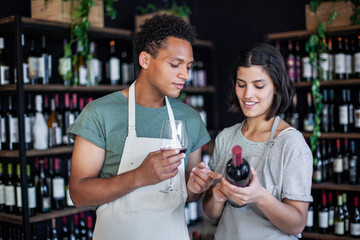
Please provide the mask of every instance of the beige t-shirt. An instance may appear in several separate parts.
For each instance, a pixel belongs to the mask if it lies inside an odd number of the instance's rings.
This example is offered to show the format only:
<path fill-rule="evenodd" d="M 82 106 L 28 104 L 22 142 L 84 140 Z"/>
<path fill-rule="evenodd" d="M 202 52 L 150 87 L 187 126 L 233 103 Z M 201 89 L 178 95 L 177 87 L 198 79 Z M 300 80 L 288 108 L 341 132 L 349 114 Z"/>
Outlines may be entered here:
<path fill-rule="evenodd" d="M 224 175 L 226 162 L 232 157 L 231 148 L 237 144 L 243 147 L 243 156 L 256 171 L 260 182 L 274 197 L 281 201 L 284 198 L 300 201 L 312 202 L 311 190 L 312 178 L 312 165 L 313 159 L 312 154 L 301 133 L 293 128 L 288 128 L 283 131 L 275 138 L 267 142 L 251 142 L 242 135 L 241 130 L 244 122 L 225 129 L 216 137 L 214 153 L 209 163 L 211 169 Z M 273 225 L 257 207 L 255 204 L 248 204 L 244 207 L 240 208 L 234 208 L 227 202 L 225 207 L 215 234 L 215 240 L 247 239 L 246 240 L 252 239 L 256 240 L 261 239 L 298 239 L 295 237 L 283 232 Z"/>

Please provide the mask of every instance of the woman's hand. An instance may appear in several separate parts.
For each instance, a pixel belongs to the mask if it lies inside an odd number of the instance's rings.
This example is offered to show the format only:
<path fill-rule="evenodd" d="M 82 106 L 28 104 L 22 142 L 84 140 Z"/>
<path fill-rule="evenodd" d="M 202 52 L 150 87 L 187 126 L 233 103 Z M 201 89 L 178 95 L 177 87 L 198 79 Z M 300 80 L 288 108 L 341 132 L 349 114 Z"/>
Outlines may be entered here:
<path fill-rule="evenodd" d="M 216 173 L 207 168 L 204 162 L 200 162 L 198 165 L 193 168 L 190 174 L 189 181 L 188 179 L 187 186 L 188 190 L 192 192 L 192 193 L 199 194 L 209 189 L 210 186 L 212 186 L 215 179 L 220 179 L 222 174 Z"/>

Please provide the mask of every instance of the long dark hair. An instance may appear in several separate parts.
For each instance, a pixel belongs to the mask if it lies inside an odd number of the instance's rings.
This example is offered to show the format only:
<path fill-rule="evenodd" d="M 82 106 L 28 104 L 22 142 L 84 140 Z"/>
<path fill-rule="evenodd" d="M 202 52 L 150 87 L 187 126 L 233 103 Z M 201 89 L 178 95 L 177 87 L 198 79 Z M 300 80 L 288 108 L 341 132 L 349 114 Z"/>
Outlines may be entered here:
<path fill-rule="evenodd" d="M 230 106 L 229 110 L 233 112 L 241 111 L 240 103 L 235 93 L 237 77 L 237 72 L 240 67 L 250 67 L 256 65 L 262 67 L 272 80 L 275 86 L 276 93 L 273 99 L 273 102 L 266 116 L 266 121 L 285 112 L 291 103 L 291 100 L 294 94 L 294 88 L 292 83 L 288 76 L 283 58 L 280 52 L 276 48 L 269 44 L 265 43 L 254 45 L 254 46 L 243 51 L 237 60 L 233 69 L 231 92 L 229 102 L 230 102 Z"/>

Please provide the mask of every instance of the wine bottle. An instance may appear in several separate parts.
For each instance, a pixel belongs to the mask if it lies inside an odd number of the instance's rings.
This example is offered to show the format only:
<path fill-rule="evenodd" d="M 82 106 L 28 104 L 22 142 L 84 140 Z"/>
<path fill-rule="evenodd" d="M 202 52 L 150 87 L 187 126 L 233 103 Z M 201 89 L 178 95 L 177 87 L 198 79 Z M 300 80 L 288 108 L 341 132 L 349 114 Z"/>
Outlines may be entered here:
<path fill-rule="evenodd" d="M 346 89 L 342 89 L 341 102 L 339 106 L 339 127 L 340 131 L 345 133 L 349 132 L 349 115 L 348 117 L 349 111 L 349 106 L 347 100 L 347 94 Z"/>
<path fill-rule="evenodd" d="M 305 53 L 306 55 L 303 56 L 301 60 L 302 68 L 302 77 L 303 81 L 307 82 L 311 82 L 312 80 L 312 66 L 310 62 L 310 56 Z"/>
<path fill-rule="evenodd" d="M 52 205 L 54 209 L 63 209 L 65 204 L 65 181 L 61 174 L 60 163 L 60 158 L 55 158 L 54 161 L 54 176 L 52 179 L 52 201 L 53 199 Z"/>
<path fill-rule="evenodd" d="M 43 97 L 43 112 L 42 110 L 46 123 L 47 123 L 49 118 L 50 112 L 49 102 L 49 98 L 47 94 L 44 94 Z"/>
<path fill-rule="evenodd" d="M 52 236 L 51 231 L 51 230 L 50 226 L 46 226 L 46 240 L 52 240 L 51 234 Z"/>
<path fill-rule="evenodd" d="M 86 223 L 85 219 L 84 212 L 80 212 L 80 217 L 79 222 L 80 226 L 79 231 L 80 229 L 80 240 L 87 240 L 87 230 Z"/>
<path fill-rule="evenodd" d="M 349 131 L 353 131 L 355 130 L 354 123 L 354 106 L 352 102 L 353 102 L 351 98 L 351 89 L 346 89 L 347 95 L 348 111 L 348 115 Z"/>
<path fill-rule="evenodd" d="M 7 139 L 6 119 L 6 115 L 3 109 L 3 102 L 1 96 L 0 97 L 0 150 L 6 149 Z"/>
<path fill-rule="evenodd" d="M 198 86 L 201 87 L 206 87 L 207 85 L 207 75 L 205 70 L 203 61 L 199 60 L 197 63 L 197 76 Z M 295 67 L 293 67 L 294 71 L 294 72 L 293 76 L 295 73 Z M 294 66 L 295 64 L 295 60 L 293 64 Z"/>
<path fill-rule="evenodd" d="M 75 214 L 74 217 L 73 228 L 74 228 L 73 232 L 74 232 L 75 239 L 80 239 L 80 235 L 79 222 L 79 218 L 78 214 Z"/>
<path fill-rule="evenodd" d="M 121 53 L 120 57 L 121 55 L 120 63 L 121 61 L 121 77 L 122 83 L 123 85 L 127 85 L 130 84 L 131 79 L 133 79 L 133 73 L 132 75 L 133 68 L 133 64 L 128 60 L 129 56 L 126 49 L 122 49 Z"/>
<path fill-rule="evenodd" d="M 59 64 L 58 69 L 59 73 L 63 80 L 65 86 L 69 86 L 71 85 L 72 69 L 71 58 L 65 55 L 63 57 L 59 58 Z M 67 39 L 65 38 L 63 42 L 64 48 L 64 53 L 66 52 L 65 47 L 67 44 Z"/>
<path fill-rule="evenodd" d="M 77 93 L 73 93 L 72 96 L 72 113 L 74 116 L 74 121 L 77 118 L 80 113 L 79 114 L 78 103 L 78 97 Z M 69 123 L 71 124 L 74 122 Z"/>
<path fill-rule="evenodd" d="M 13 167 L 12 163 L 8 163 L 7 166 L 7 174 L 8 174 L 6 183 L 5 184 L 5 212 L 11 214 L 15 213 L 16 197 L 14 181 L 13 176 Z"/>
<path fill-rule="evenodd" d="M 39 160 L 39 180 L 37 186 L 37 207 L 39 212 L 49 212 L 51 209 L 51 197 L 49 187 L 46 180 L 46 176 L 44 166 L 44 160 Z"/>
<path fill-rule="evenodd" d="M 344 139 L 344 143 L 343 160 L 343 177 L 344 181 L 347 181 L 349 178 L 349 165 L 350 153 L 348 145 L 348 139 L 346 138 Z"/>
<path fill-rule="evenodd" d="M 319 209 L 318 216 L 318 226 L 320 233 L 326 233 L 328 232 L 329 216 L 329 210 L 327 204 L 325 191 L 323 191 L 322 194 L 322 201 L 321 205 Z"/>
<path fill-rule="evenodd" d="M 198 205 L 196 201 L 192 201 L 194 202 L 190 202 L 188 203 L 189 211 L 189 215 L 190 225 L 195 225 L 198 220 Z"/>
<path fill-rule="evenodd" d="M 84 46 L 82 45 L 81 41 L 78 41 L 77 44 L 77 59 L 76 63 L 74 67 L 74 84 L 84 85 L 88 85 L 89 82 L 88 81 L 87 69 L 83 55 Z"/>
<path fill-rule="evenodd" d="M 354 107 L 354 131 L 359 132 L 360 132 L 360 91 L 358 91 L 358 95 L 356 103 Z"/>
<path fill-rule="evenodd" d="M 335 77 L 334 78 L 335 73 L 334 68 L 334 54 L 332 42 L 332 38 L 329 38 L 328 40 L 328 44 L 329 60 L 329 74 L 328 78 L 330 81 L 334 79 Z"/>
<path fill-rule="evenodd" d="M 329 209 L 329 232 L 333 232 L 334 231 L 335 217 L 335 207 L 333 201 L 333 196 L 332 192 L 329 192 L 328 195 L 328 199 L 329 205 L 328 203 Z"/>
<path fill-rule="evenodd" d="M 335 122 L 337 118 L 337 111 L 335 111 L 334 93 L 334 89 L 330 89 L 329 92 L 330 97 L 329 106 L 329 127 L 331 132 L 334 132 L 336 129 L 336 122 Z"/>
<path fill-rule="evenodd" d="M 107 75 L 111 85 L 118 85 L 120 80 L 120 59 L 116 56 L 115 51 L 115 41 L 110 41 L 110 56 L 107 69 Z"/>
<path fill-rule="evenodd" d="M 13 99 L 11 95 L 9 95 L 9 105 L 8 110 L 6 114 L 6 118 L 7 140 L 8 138 L 7 145 L 7 149 L 10 150 L 17 150 L 18 148 L 19 143 L 18 126 L 18 117 L 16 112 L 14 111 L 13 106 Z"/>
<path fill-rule="evenodd" d="M 48 136 L 49 147 L 53 147 L 58 146 L 62 144 L 62 130 L 60 126 L 61 125 L 59 119 L 57 118 L 58 116 L 55 111 L 55 100 L 53 97 L 51 100 L 51 112 L 47 123 L 48 127 L 48 132 L 49 132 Z"/>
<path fill-rule="evenodd" d="M 301 62 L 300 45 L 300 44 L 297 40 L 295 47 L 295 82 L 301 82 L 302 75 Z"/>
<path fill-rule="evenodd" d="M 349 183 L 352 184 L 357 184 L 358 182 L 358 170 L 357 172 L 358 166 L 358 156 L 356 155 L 355 148 L 355 141 L 353 140 L 351 140 L 350 144 L 351 154 L 349 160 Z"/>
<path fill-rule="evenodd" d="M 352 218 L 350 224 L 350 235 L 353 237 L 360 237 L 360 216 L 359 205 L 358 198 L 356 195 L 354 198 L 354 206 Z"/>
<path fill-rule="evenodd" d="M 305 117 L 304 118 L 303 123 L 303 127 L 304 131 L 308 132 L 312 132 L 314 130 L 314 126 L 315 122 L 313 110 L 312 97 L 311 93 L 309 91 L 307 94 L 307 112 Z"/>
<path fill-rule="evenodd" d="M 23 82 L 24 84 L 28 84 L 30 83 L 29 74 L 28 75 L 29 71 L 29 68 L 26 55 L 25 52 L 25 35 L 23 34 L 21 34 L 21 41 L 23 52 L 23 56 L 24 56 L 22 65 L 23 67 Z"/>
<path fill-rule="evenodd" d="M 352 53 L 350 48 L 350 44 L 348 38 L 345 38 L 344 40 L 345 44 L 344 45 L 345 63 L 345 79 L 349 79 L 352 78 L 353 75 L 352 70 L 353 65 L 352 58 Z"/>
<path fill-rule="evenodd" d="M 311 201 L 309 204 L 306 220 L 305 227 L 305 231 L 308 232 L 312 232 L 314 227 L 314 213 L 313 204 Z"/>
<path fill-rule="evenodd" d="M 27 61 L 28 65 L 29 73 L 28 73 L 31 84 L 36 84 L 38 83 L 39 71 L 39 56 L 35 50 L 35 41 L 33 38 L 31 41 L 30 47 L 30 51 L 27 57 Z"/>
<path fill-rule="evenodd" d="M 36 188 L 33 182 L 33 178 L 32 180 L 30 165 L 28 163 L 27 165 L 27 180 L 28 198 L 29 216 L 35 216 L 36 212 Z"/>
<path fill-rule="evenodd" d="M 335 227 L 334 231 L 335 235 L 337 235 L 341 236 L 345 235 L 345 218 L 344 214 L 343 205 L 342 195 L 338 195 L 337 200 L 337 206 L 335 210 Z"/>
<path fill-rule="evenodd" d="M 51 240 L 59 240 L 59 239 L 56 226 L 56 219 L 54 218 L 52 218 L 52 222 L 51 235 Z"/>
<path fill-rule="evenodd" d="M 355 45 L 354 62 L 354 78 L 360 78 L 360 35 L 358 35 L 357 38 L 356 47 Z"/>
<path fill-rule="evenodd" d="M 93 86 L 98 85 L 101 79 L 100 77 L 101 71 L 101 63 L 98 57 L 96 49 L 96 43 L 92 41 L 91 43 L 90 41 L 90 56 L 91 56 L 87 63 L 89 72 L 89 81 L 90 81 L 89 85 Z"/>
<path fill-rule="evenodd" d="M 59 134 L 59 136 L 57 136 L 57 146 L 62 145 L 63 143 L 63 111 L 64 110 L 60 109 L 60 104 L 59 95 L 57 92 L 54 96 L 55 102 L 55 115 L 58 121 L 59 131 L 57 134 Z"/>
<path fill-rule="evenodd" d="M 43 150 L 48 148 L 48 126 L 45 120 L 44 116 L 42 112 L 42 96 L 40 95 L 36 95 L 35 99 L 36 111 L 35 118 L 33 126 L 33 145 L 34 149 L 39 150 Z"/>
<path fill-rule="evenodd" d="M 297 108 L 297 95 L 294 95 L 292 99 L 292 105 L 291 112 L 289 118 L 289 122 L 291 126 L 297 129 L 299 129 L 299 114 Z"/>
<path fill-rule="evenodd" d="M 34 240 L 38 240 L 38 238 L 37 235 L 38 237 L 36 226 L 36 224 L 32 224 L 32 238 L 30 239 Z"/>
<path fill-rule="evenodd" d="M 199 95 L 198 94 L 197 99 L 198 112 L 200 116 L 203 121 L 205 126 L 207 126 L 207 113 L 204 108 L 204 97 L 203 95 Z"/>
<path fill-rule="evenodd" d="M 345 55 L 342 42 L 342 38 L 340 37 L 338 37 L 338 43 L 335 55 L 335 78 L 338 79 L 344 79 L 345 77 L 346 70 Z"/>
<path fill-rule="evenodd" d="M 340 140 L 341 139 L 336 139 L 336 154 L 334 158 L 333 168 L 334 178 L 334 182 L 338 184 L 344 183 L 343 182 L 343 157 L 341 153 Z"/>
<path fill-rule="evenodd" d="M 66 216 L 63 216 L 62 219 L 62 240 L 70 240 L 70 234 L 69 229 L 67 224 L 67 220 Z"/>
<path fill-rule="evenodd" d="M 329 132 L 330 123 L 329 118 L 330 118 L 329 113 L 328 93 L 327 89 L 324 89 L 323 92 L 323 106 L 321 116 L 321 130 L 326 133 Z"/>
<path fill-rule="evenodd" d="M 67 177 L 65 183 L 66 183 L 65 187 L 66 197 L 66 203 L 67 207 L 73 207 L 74 205 L 70 196 L 69 187 L 69 182 L 71 170 L 71 158 L 67 159 Z"/>
<path fill-rule="evenodd" d="M 345 234 L 348 234 L 350 231 L 350 219 L 349 212 L 347 204 L 347 194 L 345 193 L 342 194 L 343 198 L 343 209 L 344 213 L 345 227 Z"/>
<path fill-rule="evenodd" d="M 2 37 L 0 37 L 0 85 L 6 85 L 10 84 L 10 70 L 7 58 L 4 51 L 5 47 L 4 38 Z"/>
<path fill-rule="evenodd" d="M 71 111 L 70 108 L 70 98 L 69 93 L 65 93 L 64 95 L 64 99 L 63 118 L 63 144 L 66 145 L 71 145 L 72 143 L 70 139 L 66 133 L 66 131 L 69 127 L 74 121 L 75 117 Z"/>
<path fill-rule="evenodd" d="M 33 141 L 33 125 L 35 121 L 35 112 L 33 109 L 33 105 L 32 96 L 31 94 L 27 94 L 27 107 L 25 111 L 24 117 L 25 127 L 25 140 L 26 150 L 29 150 L 34 147 L 32 145 Z"/>
<path fill-rule="evenodd" d="M 20 215 L 23 213 L 22 200 L 21 182 L 20 171 L 20 164 L 17 164 L 16 167 L 16 180 L 15 184 L 16 200 L 15 214 Z"/>
<path fill-rule="evenodd" d="M 43 35 L 42 38 L 42 48 L 40 53 L 39 62 L 38 82 L 38 84 L 42 84 L 46 85 L 50 83 L 51 76 L 52 70 L 52 56 L 49 52 L 46 47 L 46 36 Z"/>
<path fill-rule="evenodd" d="M 3 164 L 4 163 L 0 162 L 0 212 L 4 212 L 5 210 L 5 188 L 4 179 L 3 168 Z"/>
<path fill-rule="evenodd" d="M 252 177 L 250 169 L 250 166 L 246 159 L 242 159 L 242 149 L 240 145 L 235 145 L 232 149 L 232 159 L 231 159 L 227 162 L 226 169 L 226 178 L 230 183 L 239 187 L 244 187 L 248 186 L 250 182 Z M 229 201 L 232 206 L 237 208 L 245 206 L 246 205 L 240 205 L 236 203 L 229 199 Z"/>
<path fill-rule="evenodd" d="M 328 48 L 326 46 L 326 39 L 323 39 L 323 43 L 325 47 L 324 47 L 322 52 L 321 52 L 319 56 L 320 60 L 320 64 L 319 64 L 322 69 L 321 73 L 320 74 L 320 80 L 327 81 L 329 80 L 330 65 L 329 56 Z"/>
<path fill-rule="evenodd" d="M 323 164 L 321 155 L 320 148 L 319 144 L 317 144 L 315 156 L 313 160 L 313 182 L 316 183 L 320 183 L 323 181 L 322 176 L 323 168 Z"/>
<path fill-rule="evenodd" d="M 87 239 L 85 240 L 92 240 L 93 238 L 93 221 L 91 216 L 87 216 Z"/>
<path fill-rule="evenodd" d="M 329 171 L 333 171 L 332 170 L 330 166 L 330 163 L 327 155 L 326 148 L 326 143 L 324 139 L 322 140 L 321 149 L 321 156 L 323 164 L 322 173 L 322 179 L 323 181 L 327 181 L 329 177 Z"/>

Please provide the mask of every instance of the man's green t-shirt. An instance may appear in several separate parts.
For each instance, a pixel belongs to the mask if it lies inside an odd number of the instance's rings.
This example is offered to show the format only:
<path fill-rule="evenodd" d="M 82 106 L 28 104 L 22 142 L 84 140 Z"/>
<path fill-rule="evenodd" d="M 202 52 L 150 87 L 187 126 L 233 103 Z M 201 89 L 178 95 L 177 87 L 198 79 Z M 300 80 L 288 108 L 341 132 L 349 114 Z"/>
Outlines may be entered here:
<path fill-rule="evenodd" d="M 70 137 L 74 139 L 76 134 L 87 140 L 106 150 L 105 159 L 102 169 L 100 173 L 100 177 L 107 177 L 116 176 L 121 158 L 126 137 L 128 133 L 128 99 L 119 91 L 107 95 L 89 103 L 69 128 L 67 132 Z M 191 107 L 175 99 L 168 98 L 176 120 L 186 120 L 188 135 L 188 148 L 186 153 L 185 164 L 188 162 L 188 155 L 209 141 L 210 137 L 198 113 Z M 138 137 L 159 138 L 162 123 L 164 119 L 168 119 L 168 114 L 166 106 L 159 108 L 149 108 L 136 104 L 136 131 Z"/>

